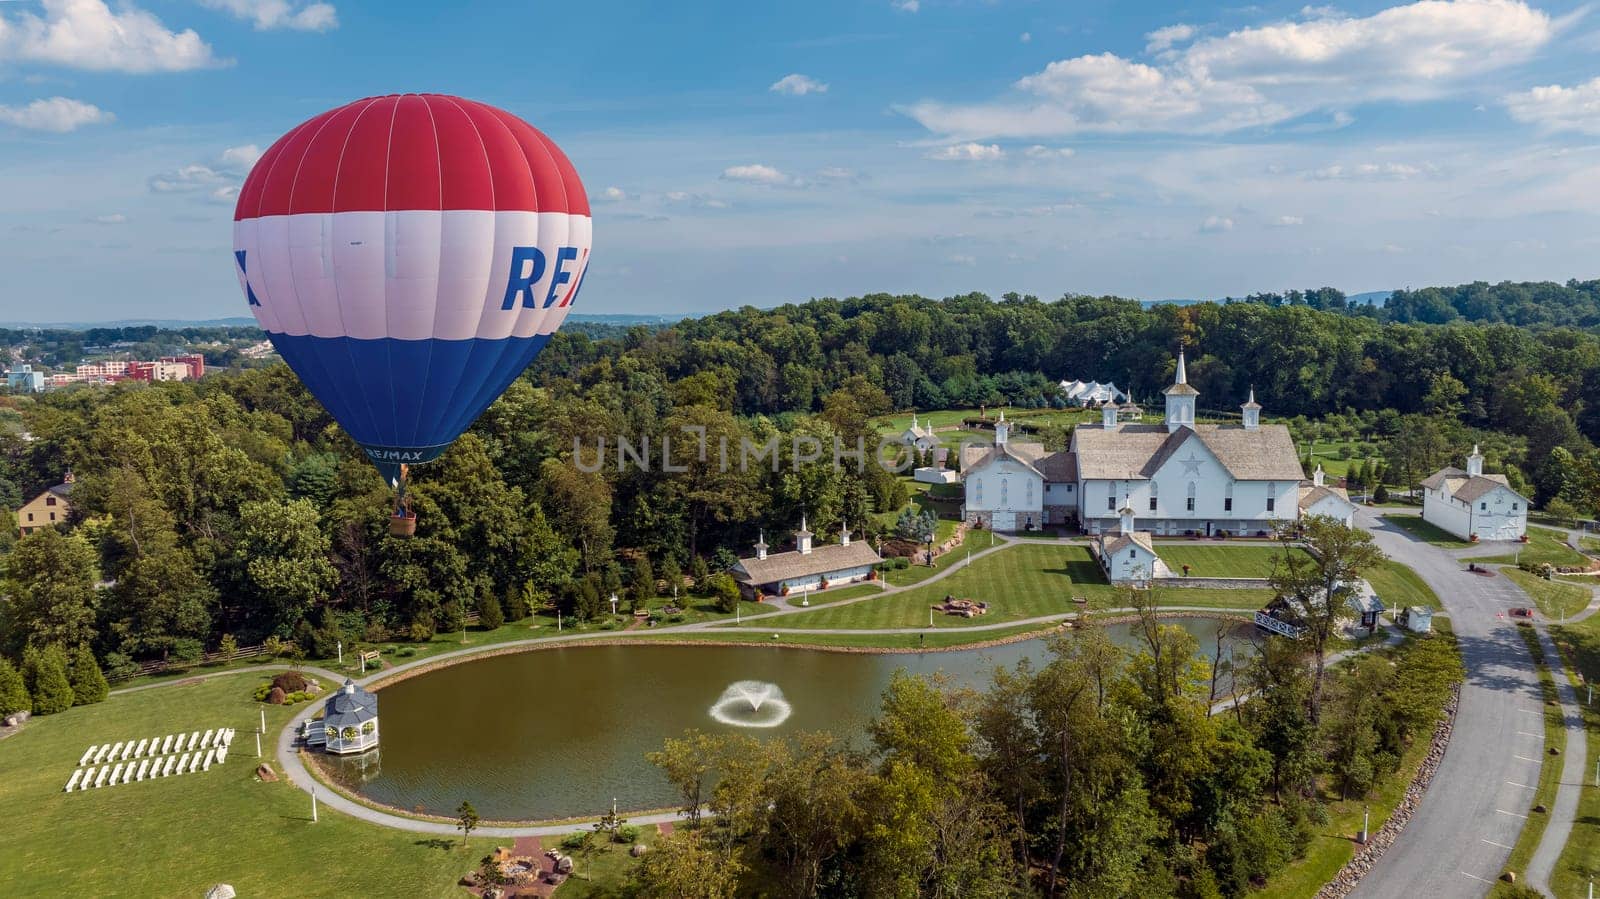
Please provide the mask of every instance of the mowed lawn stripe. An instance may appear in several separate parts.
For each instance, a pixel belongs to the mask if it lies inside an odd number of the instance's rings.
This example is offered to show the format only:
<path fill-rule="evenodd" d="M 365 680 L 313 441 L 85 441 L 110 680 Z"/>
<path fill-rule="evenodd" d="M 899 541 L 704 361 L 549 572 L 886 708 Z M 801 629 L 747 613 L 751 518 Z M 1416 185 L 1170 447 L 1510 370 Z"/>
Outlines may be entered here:
<path fill-rule="evenodd" d="M 1175 574 L 1183 574 L 1182 565 L 1190 565 L 1190 576 L 1220 578 L 1268 578 L 1272 572 L 1274 559 L 1284 555 L 1285 549 L 1278 546 L 1256 545 L 1230 545 L 1157 542 L 1156 549 L 1159 556 Z M 1289 554 L 1304 555 L 1304 551 L 1298 548 L 1289 548 Z"/>
<path fill-rule="evenodd" d="M 844 629 L 880 629 L 928 626 L 930 607 L 943 601 L 947 595 L 990 603 L 990 613 L 971 619 L 934 612 L 933 621 L 935 627 L 965 627 L 1080 611 L 1073 597 L 1086 597 L 1089 611 L 1110 608 L 1120 604 L 1085 546 L 1028 543 L 1010 546 L 982 558 L 935 583 L 900 593 L 803 613 L 744 623 L 746 627 Z M 1193 606 L 1209 608 L 1257 608 L 1272 598 L 1270 590 L 1240 590 L 1201 588 L 1172 588 L 1158 591 L 1158 603 L 1165 606 Z"/>

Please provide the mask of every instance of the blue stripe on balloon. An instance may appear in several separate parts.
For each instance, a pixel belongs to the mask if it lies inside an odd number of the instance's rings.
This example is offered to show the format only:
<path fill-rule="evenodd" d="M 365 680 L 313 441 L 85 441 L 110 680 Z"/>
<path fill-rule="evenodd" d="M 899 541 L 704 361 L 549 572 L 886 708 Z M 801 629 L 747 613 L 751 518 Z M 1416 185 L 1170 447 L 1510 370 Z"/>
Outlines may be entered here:
<path fill-rule="evenodd" d="M 448 340 L 413 340 L 302 336 L 268 333 L 278 352 L 345 431 L 365 449 L 432 451 L 455 440 L 507 388 L 548 343 L 549 334 L 523 338 Z"/>

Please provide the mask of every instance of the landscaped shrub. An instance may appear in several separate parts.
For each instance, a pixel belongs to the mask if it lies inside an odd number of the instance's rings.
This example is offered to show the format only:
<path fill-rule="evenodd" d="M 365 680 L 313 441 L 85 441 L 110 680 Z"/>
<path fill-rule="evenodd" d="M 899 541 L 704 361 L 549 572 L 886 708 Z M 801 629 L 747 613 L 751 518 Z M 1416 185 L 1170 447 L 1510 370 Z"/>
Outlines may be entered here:
<path fill-rule="evenodd" d="M 31 709 L 32 703 L 22 675 L 6 658 L 0 656 L 0 716 Z"/>
<path fill-rule="evenodd" d="M 414 656 L 417 650 L 413 647 L 403 647 L 395 653 L 396 656 L 402 658 L 408 658 Z"/>
<path fill-rule="evenodd" d="M 588 841 L 590 834 L 586 832 L 576 832 L 568 835 L 562 838 L 560 842 L 561 848 L 571 851 L 583 848 Z"/>
<path fill-rule="evenodd" d="M 639 827 L 631 824 L 625 824 L 618 827 L 613 835 L 613 840 L 618 843 L 629 844 L 637 842 L 640 832 Z"/>
<path fill-rule="evenodd" d="M 28 689 L 33 701 L 33 713 L 41 715 L 64 711 L 73 705 L 74 694 L 68 677 L 66 655 L 59 645 L 51 645 L 42 650 L 29 648 L 24 655 L 24 672 Z"/>
<path fill-rule="evenodd" d="M 74 652 L 71 661 L 71 682 L 76 706 L 101 702 L 106 699 L 109 693 L 109 685 L 93 655 L 87 646 L 82 646 Z"/>
<path fill-rule="evenodd" d="M 281 705 L 285 704 L 287 697 L 286 693 L 281 687 L 272 686 L 269 691 L 266 701 L 274 705 Z"/>
<path fill-rule="evenodd" d="M 271 682 L 271 686 L 280 688 L 286 693 L 304 691 L 308 685 L 308 680 L 300 673 L 293 670 L 276 675 Z"/>
<path fill-rule="evenodd" d="M 200 661 L 204 654 L 203 644 L 199 640 L 191 638 L 178 638 L 172 641 L 172 646 L 169 656 L 169 660 L 184 663 L 191 663 Z"/>
<path fill-rule="evenodd" d="M 125 654 L 114 652 L 110 652 L 105 655 L 102 664 L 102 669 L 109 681 L 120 681 L 129 679 L 138 675 L 140 671 L 138 664 Z"/>

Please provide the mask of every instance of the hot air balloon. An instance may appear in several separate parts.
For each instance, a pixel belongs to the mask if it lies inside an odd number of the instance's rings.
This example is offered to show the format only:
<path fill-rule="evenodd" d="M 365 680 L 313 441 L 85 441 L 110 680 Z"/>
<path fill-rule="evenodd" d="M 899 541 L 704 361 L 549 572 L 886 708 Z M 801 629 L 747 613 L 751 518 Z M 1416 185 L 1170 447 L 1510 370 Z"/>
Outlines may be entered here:
<path fill-rule="evenodd" d="M 588 268 L 592 229 L 588 200 L 575 168 L 550 138 L 510 113 L 473 101 L 433 93 L 366 98 L 318 115 L 288 132 L 263 154 L 240 188 L 234 223 L 234 260 L 247 303 L 280 355 L 397 491 L 392 533 L 414 534 L 415 520 L 404 495 L 409 466 L 436 459 L 536 357 L 571 309 Z"/>

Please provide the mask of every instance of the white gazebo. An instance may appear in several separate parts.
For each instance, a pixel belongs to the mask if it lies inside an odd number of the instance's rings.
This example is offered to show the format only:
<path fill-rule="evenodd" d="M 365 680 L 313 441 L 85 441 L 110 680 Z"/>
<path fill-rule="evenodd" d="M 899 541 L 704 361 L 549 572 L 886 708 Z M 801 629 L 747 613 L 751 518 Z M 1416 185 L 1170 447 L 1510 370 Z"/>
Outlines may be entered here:
<path fill-rule="evenodd" d="M 359 753 L 377 747 L 379 740 L 377 700 L 375 694 L 362 689 L 348 678 L 339 690 L 327 700 L 322 721 L 325 751 L 337 754 Z"/>

